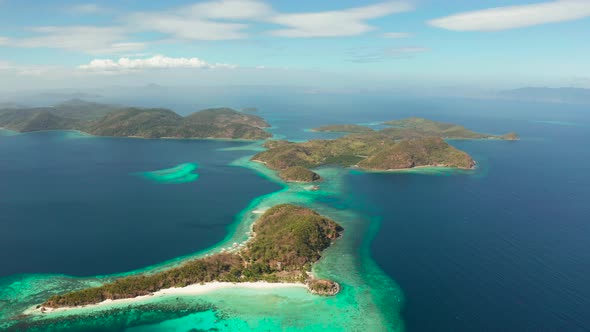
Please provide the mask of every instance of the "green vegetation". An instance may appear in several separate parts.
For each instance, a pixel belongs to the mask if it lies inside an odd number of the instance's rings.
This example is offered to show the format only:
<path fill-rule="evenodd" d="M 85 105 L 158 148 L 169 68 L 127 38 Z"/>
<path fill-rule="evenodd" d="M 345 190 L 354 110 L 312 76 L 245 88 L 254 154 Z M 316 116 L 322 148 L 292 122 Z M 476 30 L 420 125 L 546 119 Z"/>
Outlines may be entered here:
<path fill-rule="evenodd" d="M 79 99 L 73 99 L 59 104 L 53 107 L 54 111 L 53 110 L 54 115 L 67 118 L 82 120 L 94 120 L 102 118 L 109 113 L 117 110 L 121 108 L 120 106 L 86 101 Z"/>
<path fill-rule="evenodd" d="M 73 100 L 53 107 L 18 109 L 13 108 L 0 110 L 0 126 L 16 131 L 25 132 L 44 130 L 77 130 L 99 136 L 138 137 L 149 138 L 222 138 L 245 139 L 264 139 L 272 136 L 261 128 L 269 126 L 263 119 L 257 116 L 238 112 L 228 108 L 220 108 L 203 110 L 184 117 L 166 109 L 152 109 L 121 107 L 87 102 L 79 100 Z"/>
<path fill-rule="evenodd" d="M 353 124 L 342 124 L 338 125 L 327 125 L 312 129 L 313 131 L 322 132 L 328 132 L 349 133 L 366 133 L 373 132 L 373 129 L 365 126 Z"/>
<path fill-rule="evenodd" d="M 388 170 L 401 169 L 424 166 L 451 167 L 469 169 L 475 166 L 473 159 L 466 153 L 455 148 L 447 143 L 444 139 L 502 139 L 513 140 L 518 139 L 518 135 L 514 133 L 498 136 L 477 133 L 457 125 L 437 122 L 419 118 L 408 118 L 410 119 L 392 121 L 385 123 L 394 127 L 381 130 L 349 135 L 331 140 L 313 140 L 301 143 L 288 142 L 283 140 L 266 142 L 265 146 L 268 150 L 255 155 L 253 160 L 265 163 L 269 168 L 283 172 L 292 167 L 314 168 L 322 165 L 333 164 L 346 167 L 355 166 L 365 169 L 376 170 Z"/>
<path fill-rule="evenodd" d="M 303 273 L 315 262 L 320 258 L 320 253 L 325 249 L 330 246 L 331 242 L 339 237 L 339 232 L 343 230 L 336 222 L 322 216 L 310 209 L 288 204 L 281 204 L 266 211 L 259 221 L 254 224 L 253 232 L 257 235 L 248 245 L 244 255 L 251 265 L 261 265 L 276 271 L 293 271 L 298 273 Z"/>
<path fill-rule="evenodd" d="M 389 121 L 383 123 L 393 127 L 380 131 L 392 138 L 397 139 L 404 139 L 428 137 L 440 137 L 446 139 L 504 139 L 504 136 L 477 133 L 465 128 L 465 127 L 449 123 L 438 122 L 422 118 L 413 117 L 405 119 Z"/>
<path fill-rule="evenodd" d="M 330 246 L 331 242 L 338 238 L 342 228 L 335 222 L 309 209 L 293 205 L 283 204 L 269 209 L 253 226 L 255 237 L 247 243 L 246 248 L 236 253 L 222 253 L 191 261 L 181 266 L 154 274 L 123 277 L 105 285 L 53 296 L 44 303 L 43 307 L 52 307 L 77 306 L 98 303 L 108 299 L 119 299 L 147 295 L 162 289 L 173 287 L 181 287 L 193 284 L 214 281 L 239 282 L 264 280 L 271 282 L 287 281 L 308 283 L 312 291 L 318 294 L 329 295 L 337 293 L 339 288 L 336 282 L 325 280 L 319 281 L 309 278 L 307 272 L 320 257 L 323 250 Z"/>
<path fill-rule="evenodd" d="M 4 127 L 13 130 L 21 132 L 26 132 L 46 130 L 73 129 L 78 129 L 86 121 L 95 120 L 100 118 L 113 111 L 117 110 L 118 106 L 100 104 L 91 102 L 86 102 L 78 99 L 74 99 L 51 107 L 22 108 L 14 106 L 0 108 L 0 127 Z"/>
<path fill-rule="evenodd" d="M 470 169 L 475 166 L 475 162 L 468 154 L 453 147 L 447 143 L 442 138 L 436 137 L 427 137 L 429 138 L 405 140 L 401 141 L 370 156 L 360 162 L 358 166 L 365 169 L 378 170 L 401 169 L 411 168 L 421 166 L 431 166 L 454 167 L 466 169 Z"/>
<path fill-rule="evenodd" d="M 291 182 L 314 182 L 321 181 L 321 177 L 316 173 L 303 167 L 299 166 L 295 166 L 279 171 L 279 177 L 286 181 Z"/>
<path fill-rule="evenodd" d="M 350 135 L 333 140 L 314 140 L 302 143 L 273 142 L 269 141 L 267 145 L 269 149 L 254 156 L 254 160 L 264 162 L 269 168 L 281 171 L 297 166 L 308 168 L 312 168 L 328 164 L 334 164 L 346 167 L 355 166 L 366 169 L 377 170 L 387 170 L 426 166 L 440 166 L 464 168 L 472 168 L 475 164 L 469 155 L 451 146 L 441 138 L 429 137 L 405 140 L 395 140 L 377 132 L 369 134 Z"/>
<path fill-rule="evenodd" d="M 308 287 L 311 293 L 321 295 L 328 295 L 337 294 L 340 290 L 340 285 L 329 280 L 313 279 L 308 282 Z"/>
<path fill-rule="evenodd" d="M 73 129 L 80 124 L 80 120 L 65 118 L 53 114 L 52 109 L 42 108 L 33 108 L 31 109 L 9 109 L 0 111 L 0 126 L 12 130 L 22 132 L 26 132 L 46 130 L 69 129 Z"/>

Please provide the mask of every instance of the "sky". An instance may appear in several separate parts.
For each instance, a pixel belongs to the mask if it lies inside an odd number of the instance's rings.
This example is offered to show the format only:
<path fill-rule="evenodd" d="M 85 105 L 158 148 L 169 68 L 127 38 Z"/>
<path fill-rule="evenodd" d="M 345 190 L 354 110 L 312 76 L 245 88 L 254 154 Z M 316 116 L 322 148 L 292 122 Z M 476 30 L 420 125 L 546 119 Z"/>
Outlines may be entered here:
<path fill-rule="evenodd" d="M 524 86 L 590 87 L 590 0 L 446 0 L 371 1 L 263 0 L 161 1 L 127 0 L 91 2 L 84 1 L 0 0 L 0 90 L 87 87 L 110 85 L 141 85 L 152 83 L 167 85 L 248 85 L 305 86 L 330 89 L 355 88 L 379 89 L 386 87 L 469 89 L 506 89 Z"/>

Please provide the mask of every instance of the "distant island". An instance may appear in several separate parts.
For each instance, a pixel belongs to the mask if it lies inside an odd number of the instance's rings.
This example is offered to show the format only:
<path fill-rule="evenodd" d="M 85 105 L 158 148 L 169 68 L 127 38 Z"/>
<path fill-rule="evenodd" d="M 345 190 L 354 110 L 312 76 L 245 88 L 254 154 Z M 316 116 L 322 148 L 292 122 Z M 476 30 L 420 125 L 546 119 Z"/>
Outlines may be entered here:
<path fill-rule="evenodd" d="M 478 133 L 456 124 L 434 121 L 427 119 L 415 117 L 405 119 L 389 121 L 382 123 L 393 127 L 379 131 L 395 139 L 405 139 L 429 137 L 438 137 L 446 139 L 491 139 L 514 140 L 520 139 L 517 134 L 512 132 L 502 135 L 495 135 Z"/>
<path fill-rule="evenodd" d="M 366 133 L 371 132 L 374 130 L 365 126 L 353 124 L 341 124 L 337 125 L 329 125 L 313 128 L 312 131 L 321 132 L 327 132 L 348 133 Z"/>
<path fill-rule="evenodd" d="M 475 167 L 475 161 L 466 153 L 455 148 L 447 143 L 444 139 L 492 139 L 517 140 L 518 136 L 515 132 L 503 135 L 494 135 L 477 133 L 458 125 L 418 118 L 403 119 L 385 122 L 390 128 L 358 134 L 352 134 L 332 140 L 312 140 L 300 143 L 278 140 L 272 140 L 264 143 L 268 150 L 261 152 L 254 156 L 252 160 L 264 163 L 268 167 L 278 171 L 281 175 L 297 166 L 297 173 L 303 173 L 302 169 L 309 169 L 324 165 L 332 164 L 369 170 L 382 171 L 404 169 L 418 167 L 450 167 L 464 169 L 471 169 Z M 334 126 L 330 128 L 343 128 Z"/>
<path fill-rule="evenodd" d="M 318 261 L 322 252 L 335 240 L 339 238 L 342 227 L 334 221 L 320 215 L 311 209 L 288 204 L 281 204 L 273 207 L 266 211 L 253 226 L 254 237 L 248 242 L 244 248 L 234 253 L 224 252 L 188 262 L 183 265 L 159 273 L 124 277 L 101 286 L 53 296 L 40 306 L 41 312 L 48 308 L 73 307 L 99 303 L 108 300 L 125 299 L 151 294 L 163 289 L 216 281 L 238 283 L 243 282 L 264 281 L 274 283 L 284 282 L 305 284 L 312 293 L 322 295 L 335 295 L 341 288 L 335 281 L 316 279 L 309 274 L 312 264 Z"/>
<path fill-rule="evenodd" d="M 263 130 L 270 125 L 259 116 L 242 113 L 229 108 L 218 108 L 202 110 L 183 117 L 170 110 L 161 108 L 145 108 L 125 107 L 88 102 L 80 100 L 72 100 L 67 102 L 50 107 L 28 108 L 9 108 L 0 110 L 0 127 L 20 132 L 29 132 L 47 130 L 76 130 L 98 136 L 154 138 L 220 138 L 257 140 L 269 138 L 273 135 Z"/>

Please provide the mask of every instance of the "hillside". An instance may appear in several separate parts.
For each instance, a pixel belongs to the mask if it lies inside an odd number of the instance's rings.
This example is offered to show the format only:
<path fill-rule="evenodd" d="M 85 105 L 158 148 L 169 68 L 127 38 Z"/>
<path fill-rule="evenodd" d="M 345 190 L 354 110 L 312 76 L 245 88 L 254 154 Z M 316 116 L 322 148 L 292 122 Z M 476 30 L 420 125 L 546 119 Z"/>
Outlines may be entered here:
<path fill-rule="evenodd" d="M 434 121 L 422 118 L 413 117 L 407 119 L 388 121 L 383 123 L 392 127 L 382 130 L 381 133 L 385 134 L 394 139 L 403 139 L 427 137 L 431 136 L 444 138 L 445 139 L 503 139 L 503 135 L 495 135 L 478 133 L 470 130 L 462 126 L 448 123 Z"/>
<path fill-rule="evenodd" d="M 267 150 L 257 154 L 252 159 L 266 164 L 269 168 L 280 171 L 278 175 L 284 174 L 295 167 L 300 173 L 302 168 L 307 169 L 329 164 L 347 167 L 354 166 L 365 169 L 376 170 L 386 170 L 401 169 L 425 166 L 439 166 L 472 169 L 475 165 L 474 160 L 466 153 L 455 148 L 447 143 L 444 139 L 493 139 L 516 140 L 520 139 L 516 133 L 509 133 L 501 136 L 477 133 L 455 124 L 445 123 L 419 118 L 402 119 L 385 123 L 393 127 L 359 134 L 353 134 L 330 140 L 312 140 L 301 143 L 296 143 L 282 140 L 265 142 Z"/>
<path fill-rule="evenodd" d="M 303 167 L 299 166 L 295 166 L 279 171 L 279 177 L 288 182 L 314 182 L 321 181 L 321 177 L 316 173 Z"/>
<path fill-rule="evenodd" d="M 46 130 L 67 129 L 74 129 L 79 124 L 79 120 L 65 118 L 55 115 L 53 108 L 28 108 L 26 109 L 8 109 L 0 110 L 0 126 L 12 130 L 22 132 L 26 132 Z"/>
<path fill-rule="evenodd" d="M 328 132 L 349 133 L 366 133 L 371 132 L 374 130 L 365 126 L 353 124 L 341 124 L 337 125 L 329 125 L 313 128 L 312 131 L 321 132 Z"/>
<path fill-rule="evenodd" d="M 126 108 L 111 113 L 100 119 L 86 123 L 80 126 L 83 131 L 94 135 L 101 136 L 143 137 L 148 138 L 168 137 L 176 133 L 178 128 L 182 127 L 183 117 L 167 109 L 150 109 Z"/>
<path fill-rule="evenodd" d="M 470 169 L 474 167 L 475 163 L 471 157 L 466 153 L 451 146 L 441 138 L 437 137 L 427 137 L 429 138 L 404 140 L 390 147 L 384 149 L 372 155 L 361 161 L 358 165 L 361 168 L 373 170 L 382 170 L 403 169 L 424 166 L 451 167 L 466 169 Z"/>
<path fill-rule="evenodd" d="M 269 149 L 254 156 L 253 159 L 265 163 L 269 168 L 281 171 L 297 166 L 311 168 L 331 164 L 340 165 L 345 167 L 356 166 L 366 169 L 381 170 L 397 169 L 424 166 L 442 166 L 464 168 L 472 168 L 475 164 L 469 155 L 453 147 L 439 137 L 427 137 L 403 140 L 398 141 L 381 134 L 369 134 L 367 135 L 351 135 L 333 140 L 317 140 L 301 143 L 284 143 Z"/>
<path fill-rule="evenodd" d="M 183 117 L 167 109 L 152 109 L 125 107 L 86 102 L 79 100 L 72 100 L 52 107 L 0 110 L 0 126 L 16 131 L 25 132 L 44 130 L 77 130 L 99 136 L 135 137 L 152 138 L 219 138 L 242 139 L 263 139 L 272 136 L 261 128 L 269 126 L 263 119 L 257 116 L 238 112 L 228 108 L 209 109 L 193 113 L 187 117 Z"/>
<path fill-rule="evenodd" d="M 54 106 L 48 107 L 42 107 L 26 108 L 10 106 L 0 109 L 0 127 L 4 127 L 13 130 L 21 132 L 28 132 L 46 130 L 65 130 L 78 129 L 84 122 L 101 118 L 109 113 L 118 110 L 118 106 L 88 102 L 77 99 L 73 99 Z"/>
<path fill-rule="evenodd" d="M 165 288 L 180 287 L 199 283 L 215 281 L 240 282 L 265 280 L 271 282 L 279 282 L 283 281 L 308 283 L 310 291 L 326 295 L 335 294 L 340 288 L 335 282 L 326 280 L 321 281 L 310 278 L 307 273 L 311 269 L 311 265 L 319 259 L 323 250 L 329 247 L 332 242 L 338 238 L 342 228 L 335 222 L 309 209 L 287 204 L 274 207 L 265 212 L 254 225 L 255 236 L 239 253 L 221 253 L 188 262 L 181 266 L 154 274 L 123 277 L 99 287 L 85 289 L 50 297 L 43 307 L 54 307 L 77 306 L 98 303 L 108 299 L 116 299 L 131 298 L 152 293 Z"/>
<path fill-rule="evenodd" d="M 53 112 L 54 114 L 62 117 L 83 120 L 93 120 L 101 118 L 108 114 L 121 108 L 120 106 L 86 101 L 79 99 L 72 99 L 53 106 L 54 111 Z"/>

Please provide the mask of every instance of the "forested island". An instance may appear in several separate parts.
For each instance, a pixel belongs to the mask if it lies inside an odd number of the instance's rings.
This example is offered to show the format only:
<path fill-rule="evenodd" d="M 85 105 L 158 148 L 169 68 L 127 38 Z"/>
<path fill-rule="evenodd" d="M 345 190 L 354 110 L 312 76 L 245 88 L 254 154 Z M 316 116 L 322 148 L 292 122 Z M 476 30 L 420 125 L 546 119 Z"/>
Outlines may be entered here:
<path fill-rule="evenodd" d="M 354 124 L 341 124 L 337 125 L 329 125 L 313 128 L 312 131 L 321 132 L 326 132 L 347 133 L 366 133 L 371 132 L 374 130 L 365 126 Z"/>
<path fill-rule="evenodd" d="M 312 293 L 322 295 L 335 295 L 341 288 L 335 281 L 315 279 L 308 273 L 311 269 L 312 264 L 319 260 L 323 251 L 330 246 L 332 242 L 338 238 L 343 229 L 338 223 L 307 208 L 288 204 L 281 204 L 273 207 L 266 211 L 253 226 L 254 237 L 248 242 L 244 248 L 235 253 L 221 253 L 187 262 L 183 265 L 159 273 L 124 277 L 99 287 L 85 289 L 52 296 L 40 308 L 54 308 L 79 306 L 98 303 L 110 299 L 123 299 L 152 294 L 157 291 L 173 287 L 182 287 L 194 284 L 216 281 L 222 281 L 235 283 L 256 281 L 304 283 Z"/>
<path fill-rule="evenodd" d="M 322 180 L 320 175 L 310 170 L 300 166 L 294 166 L 281 170 L 279 173 L 279 177 L 288 182 L 318 182 Z"/>
<path fill-rule="evenodd" d="M 436 167 L 450 167 L 464 169 L 471 169 L 475 167 L 475 161 L 466 153 L 455 148 L 447 143 L 444 139 L 493 139 L 518 140 L 518 135 L 514 133 L 503 135 L 495 135 L 476 133 L 462 126 L 419 118 L 409 118 L 407 119 L 384 122 L 391 127 L 376 131 L 369 128 L 361 133 L 352 134 L 330 140 L 312 140 L 300 143 L 278 140 L 266 141 L 265 146 L 269 150 L 256 154 L 252 159 L 266 164 L 269 168 L 279 171 L 279 175 L 295 167 L 301 172 L 300 168 L 309 169 L 324 165 L 333 164 L 349 167 L 356 167 L 367 170 L 375 170 L 379 171 L 431 166 Z M 341 131 L 348 130 L 359 131 L 359 125 L 348 126 L 338 125 L 321 127 L 315 130 L 332 131 Z"/>
<path fill-rule="evenodd" d="M 149 138 L 218 138 L 258 140 L 268 138 L 273 135 L 263 130 L 270 125 L 260 117 L 255 115 L 242 113 L 229 108 L 216 108 L 199 111 L 184 117 L 170 110 L 162 108 L 146 108 L 126 107 L 88 102 L 80 100 L 72 100 L 50 107 L 24 108 L 8 108 L 0 110 L 0 127 L 20 132 L 29 132 L 47 130 L 76 130 L 98 136 L 132 137 Z"/>
<path fill-rule="evenodd" d="M 382 123 L 391 127 L 379 131 L 394 139 L 403 139 L 429 137 L 438 137 L 446 139 L 491 139 L 514 140 L 520 139 L 517 134 L 513 132 L 502 135 L 494 135 L 474 132 L 462 126 L 450 123 L 440 122 L 434 121 L 427 119 L 415 117 L 405 119 L 389 121 Z"/>

